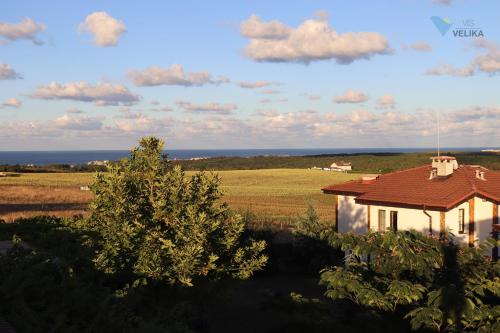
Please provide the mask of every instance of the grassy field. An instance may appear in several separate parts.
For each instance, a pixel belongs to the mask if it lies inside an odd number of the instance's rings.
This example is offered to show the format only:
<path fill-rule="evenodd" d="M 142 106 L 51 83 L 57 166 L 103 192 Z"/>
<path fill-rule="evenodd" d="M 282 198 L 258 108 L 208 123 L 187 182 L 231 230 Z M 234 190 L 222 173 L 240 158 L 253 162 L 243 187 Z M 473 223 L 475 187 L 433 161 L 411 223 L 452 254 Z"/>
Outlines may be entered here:
<path fill-rule="evenodd" d="M 271 223 L 288 223 L 305 212 L 309 203 L 313 205 L 323 220 L 329 222 L 334 222 L 333 196 L 323 195 L 320 190 L 323 186 L 346 181 L 360 177 L 360 174 L 351 174 L 302 169 L 264 169 L 262 170 L 242 170 L 222 171 L 216 172 L 222 179 L 222 188 L 225 194 L 224 199 L 232 209 L 242 213 L 249 211 L 256 215 L 259 220 Z M 84 212 L 85 204 L 92 197 L 88 191 L 80 191 L 79 186 L 91 184 L 93 173 L 26 173 L 11 177 L 0 177 L 0 218 L 11 220 L 18 217 L 35 215 L 43 213 L 66 216 Z M 194 172 L 187 172 L 188 177 Z"/>

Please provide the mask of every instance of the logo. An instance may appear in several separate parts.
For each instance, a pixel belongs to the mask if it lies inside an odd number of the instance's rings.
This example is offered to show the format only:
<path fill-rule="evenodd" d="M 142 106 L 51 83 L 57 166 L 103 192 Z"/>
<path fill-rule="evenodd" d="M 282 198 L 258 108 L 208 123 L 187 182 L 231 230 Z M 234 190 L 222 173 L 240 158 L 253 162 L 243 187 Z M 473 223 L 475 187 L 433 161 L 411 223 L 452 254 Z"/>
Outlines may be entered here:
<path fill-rule="evenodd" d="M 473 19 L 462 19 L 462 26 L 456 26 L 453 30 L 453 37 L 458 38 L 481 38 L 485 36 L 481 28 L 477 27 Z M 442 36 L 445 36 L 450 29 L 454 25 L 449 18 L 443 18 L 436 16 L 432 16 L 430 19 Z"/>
<path fill-rule="evenodd" d="M 448 17 L 443 19 L 437 16 L 432 16 L 430 19 L 441 34 L 443 36 L 447 33 L 453 24 Z"/>

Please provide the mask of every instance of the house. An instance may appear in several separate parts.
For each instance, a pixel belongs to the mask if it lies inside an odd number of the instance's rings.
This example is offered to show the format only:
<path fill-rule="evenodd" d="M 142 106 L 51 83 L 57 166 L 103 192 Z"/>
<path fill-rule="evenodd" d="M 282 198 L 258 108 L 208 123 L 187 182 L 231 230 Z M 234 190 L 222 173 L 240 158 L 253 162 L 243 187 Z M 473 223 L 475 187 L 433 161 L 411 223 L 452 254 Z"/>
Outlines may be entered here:
<path fill-rule="evenodd" d="M 472 245 L 489 237 L 499 222 L 498 206 L 500 202 L 500 172 L 492 171 L 477 165 L 459 165 L 453 156 L 432 157 L 432 164 L 372 177 L 364 177 L 358 180 L 326 187 L 322 189 L 324 193 L 336 195 L 337 231 L 343 233 L 351 232 L 363 234 L 369 230 L 376 231 L 413 229 L 429 235 L 439 235 L 447 230 L 455 235 L 455 240 L 460 243 Z"/>
<path fill-rule="evenodd" d="M 352 169 L 352 167 L 351 162 L 347 162 L 341 161 L 339 162 L 335 162 L 331 164 L 330 169 L 331 170 L 347 171 L 351 171 Z"/>

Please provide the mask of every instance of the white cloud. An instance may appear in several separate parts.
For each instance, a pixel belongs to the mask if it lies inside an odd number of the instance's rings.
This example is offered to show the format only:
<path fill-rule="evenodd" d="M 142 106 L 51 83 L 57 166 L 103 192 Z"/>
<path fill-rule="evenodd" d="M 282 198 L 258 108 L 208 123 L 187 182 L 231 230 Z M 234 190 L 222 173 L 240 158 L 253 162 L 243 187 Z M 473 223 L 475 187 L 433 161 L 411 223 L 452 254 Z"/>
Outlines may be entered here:
<path fill-rule="evenodd" d="M 394 96 L 390 94 L 384 94 L 384 95 L 380 97 L 377 101 L 377 108 L 382 109 L 394 109 L 396 104 Z"/>
<path fill-rule="evenodd" d="M 238 107 L 234 104 L 228 103 L 224 104 L 216 103 L 196 104 L 186 101 L 178 101 L 176 104 L 181 108 L 188 112 L 212 113 L 223 115 L 227 115 L 238 109 Z"/>
<path fill-rule="evenodd" d="M 219 76 L 215 79 L 213 79 L 211 74 L 205 71 L 197 72 L 185 73 L 182 65 L 178 64 L 174 64 L 169 68 L 164 68 L 153 66 L 147 68 L 141 71 L 133 70 L 128 73 L 129 78 L 131 79 L 136 86 L 148 86 L 169 85 L 192 86 L 200 86 L 206 84 L 220 84 L 230 82 L 229 78 L 223 76 Z"/>
<path fill-rule="evenodd" d="M 357 32 L 337 33 L 334 28 L 330 27 L 324 15 L 315 19 L 306 20 L 296 28 L 289 27 L 278 21 L 263 22 L 258 16 L 252 15 L 249 19 L 241 23 L 241 32 L 243 36 L 251 39 L 245 50 L 248 57 L 256 61 L 275 62 L 290 62 L 309 63 L 313 61 L 333 59 L 342 64 L 347 64 L 359 59 L 367 59 L 376 54 L 386 54 L 391 52 L 386 37 L 376 32 Z"/>
<path fill-rule="evenodd" d="M 5 108 L 9 107 L 12 108 L 16 108 L 16 109 L 22 106 L 22 101 L 19 100 L 15 98 L 9 98 L 11 99 L 7 99 L 4 103 L 0 105 L 0 108 Z"/>
<path fill-rule="evenodd" d="M 415 43 L 407 45 L 405 44 L 402 45 L 402 49 L 405 50 L 410 50 L 420 52 L 428 52 L 432 51 L 432 48 L 428 43 L 424 42 L 415 42 Z"/>
<path fill-rule="evenodd" d="M 101 129 L 103 125 L 102 122 L 104 118 L 102 117 L 73 116 L 68 114 L 64 114 L 63 116 L 56 118 L 53 122 L 56 128 L 62 129 L 73 130 L 93 131 Z"/>
<path fill-rule="evenodd" d="M 249 19 L 240 23 L 240 29 L 242 35 L 249 38 L 270 39 L 280 39 L 288 37 L 291 33 L 292 29 L 288 27 L 284 24 L 276 20 L 268 22 L 264 22 L 256 15 L 251 15 Z"/>
<path fill-rule="evenodd" d="M 0 80 L 7 80 L 22 79 L 23 77 L 12 68 L 9 64 L 3 63 L 4 64 L 0 64 Z"/>
<path fill-rule="evenodd" d="M 0 22 L 0 36 L 5 38 L 4 42 L 9 43 L 7 42 L 23 39 L 31 40 L 35 44 L 40 45 L 44 43 L 37 39 L 37 34 L 45 30 L 46 28 L 44 24 L 38 23 L 30 18 L 26 18 L 18 23 L 12 23 Z"/>
<path fill-rule="evenodd" d="M 265 87 L 273 85 L 273 83 L 272 82 L 264 81 L 258 81 L 250 82 L 240 81 L 236 83 L 239 87 L 248 89 L 252 89 Z"/>
<path fill-rule="evenodd" d="M 85 102 L 93 102 L 97 105 L 101 106 L 112 105 L 128 105 L 136 103 L 140 99 L 138 95 L 131 93 L 129 89 L 122 85 L 115 85 L 108 83 L 100 83 L 93 85 L 83 81 L 64 84 L 53 82 L 48 85 L 38 87 L 32 97 L 47 100 L 60 99 L 75 100 Z"/>
<path fill-rule="evenodd" d="M 344 95 L 334 97 L 333 100 L 337 103 L 361 103 L 366 101 L 370 98 L 367 95 L 360 91 L 348 90 L 344 93 Z"/>
<path fill-rule="evenodd" d="M 474 75 L 474 67 L 472 66 L 467 66 L 462 68 L 458 68 L 453 66 L 449 64 L 440 64 L 426 71 L 426 75 L 441 76 L 447 75 L 449 76 L 464 77 L 468 77 Z"/>
<path fill-rule="evenodd" d="M 500 48 L 498 44 L 484 39 L 481 39 L 474 41 L 473 46 L 476 48 L 485 50 L 485 52 L 477 54 L 469 64 L 461 68 L 458 68 L 448 64 L 442 64 L 428 70 L 425 74 L 432 75 L 445 75 L 465 77 L 472 76 L 477 72 L 475 71 L 483 72 L 490 75 L 500 73 Z"/>
<path fill-rule="evenodd" d="M 87 32 L 93 35 L 95 44 L 99 46 L 117 46 L 119 39 L 126 31 L 126 27 L 123 22 L 112 17 L 107 12 L 94 12 L 86 17 L 85 21 L 80 24 L 78 30 L 81 32 Z"/>

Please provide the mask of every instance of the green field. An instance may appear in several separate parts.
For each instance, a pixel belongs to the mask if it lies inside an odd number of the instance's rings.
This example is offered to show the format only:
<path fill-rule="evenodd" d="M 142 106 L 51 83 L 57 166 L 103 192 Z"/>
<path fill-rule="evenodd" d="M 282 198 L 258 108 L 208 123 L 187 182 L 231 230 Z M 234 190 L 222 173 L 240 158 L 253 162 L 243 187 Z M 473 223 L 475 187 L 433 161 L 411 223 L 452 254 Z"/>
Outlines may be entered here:
<path fill-rule="evenodd" d="M 222 179 L 221 187 L 225 193 L 224 200 L 229 203 L 231 208 L 242 213 L 250 210 L 261 221 L 280 223 L 290 222 L 305 212 L 309 203 L 313 205 L 323 220 L 333 222 L 335 213 L 332 196 L 323 194 L 320 189 L 327 185 L 346 181 L 360 177 L 360 174 L 352 174 L 303 169 L 265 169 L 261 170 L 243 170 L 221 171 L 216 172 Z M 10 177 L 0 177 L 0 185 L 11 185 L 61 187 L 73 187 L 91 184 L 93 173 L 25 173 Z M 188 176 L 195 172 L 187 172 Z"/>

